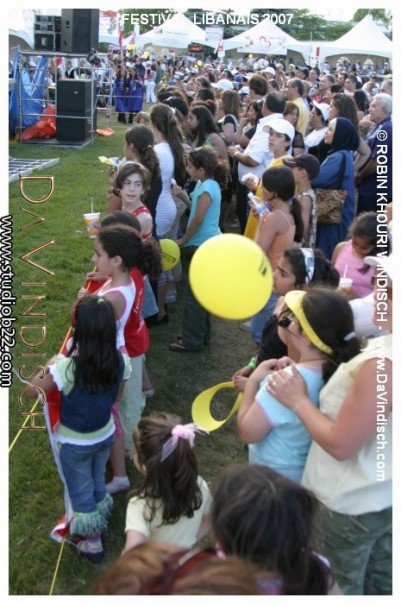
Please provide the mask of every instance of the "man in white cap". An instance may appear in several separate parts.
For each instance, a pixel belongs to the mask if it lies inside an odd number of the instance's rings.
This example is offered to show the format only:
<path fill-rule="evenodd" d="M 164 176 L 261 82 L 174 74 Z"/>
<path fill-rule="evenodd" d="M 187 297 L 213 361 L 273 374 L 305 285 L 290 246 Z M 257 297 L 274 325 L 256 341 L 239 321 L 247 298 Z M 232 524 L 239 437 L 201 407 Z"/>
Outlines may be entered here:
<path fill-rule="evenodd" d="M 239 219 L 241 233 L 244 232 L 247 218 L 247 193 L 249 192 L 242 182 L 244 176 L 251 173 L 259 181 L 264 171 L 268 166 L 273 158 L 273 153 L 269 148 L 269 122 L 277 118 L 282 118 L 285 107 L 285 98 L 283 94 L 278 92 L 272 92 L 267 95 L 263 103 L 262 109 L 262 113 L 264 117 L 260 119 L 255 133 L 245 150 L 238 149 L 235 145 L 228 148 L 228 154 L 237 160 L 238 164 L 238 184 L 236 193 L 237 201 L 236 211 Z"/>

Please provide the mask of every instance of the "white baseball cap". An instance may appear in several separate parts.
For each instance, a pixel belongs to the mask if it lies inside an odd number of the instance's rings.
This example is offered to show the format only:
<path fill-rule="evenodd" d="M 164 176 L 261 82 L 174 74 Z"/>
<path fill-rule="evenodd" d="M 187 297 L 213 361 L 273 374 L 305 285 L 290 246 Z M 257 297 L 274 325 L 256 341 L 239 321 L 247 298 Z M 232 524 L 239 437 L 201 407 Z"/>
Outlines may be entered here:
<path fill-rule="evenodd" d="M 226 79 L 221 79 L 216 83 L 212 83 L 212 87 L 216 88 L 220 90 L 233 90 L 234 88 L 233 84 L 230 80 Z"/>
<path fill-rule="evenodd" d="M 282 118 L 278 118 L 266 125 L 273 130 L 278 133 L 287 135 L 292 142 L 295 135 L 295 130 L 292 124 L 286 120 Z"/>
<path fill-rule="evenodd" d="M 322 113 L 323 119 L 325 121 L 327 121 L 329 117 L 329 105 L 326 103 L 319 103 L 315 101 L 313 101 L 313 105 Z"/>
<path fill-rule="evenodd" d="M 267 68 L 263 69 L 263 72 L 275 76 L 276 72 L 274 68 L 269 66 Z"/>

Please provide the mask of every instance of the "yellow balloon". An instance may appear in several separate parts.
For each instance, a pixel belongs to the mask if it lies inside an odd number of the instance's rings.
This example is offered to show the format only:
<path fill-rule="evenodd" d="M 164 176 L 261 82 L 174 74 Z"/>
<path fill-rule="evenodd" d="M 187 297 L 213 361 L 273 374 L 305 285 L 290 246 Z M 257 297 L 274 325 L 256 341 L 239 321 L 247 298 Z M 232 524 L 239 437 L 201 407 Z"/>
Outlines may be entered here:
<path fill-rule="evenodd" d="M 203 65 L 203 62 L 200 60 L 197 61 L 197 66 L 200 67 Z"/>
<path fill-rule="evenodd" d="M 212 416 L 210 408 L 214 395 L 222 389 L 234 389 L 234 385 L 233 382 L 226 382 L 217 385 L 204 391 L 197 396 L 192 405 L 191 413 L 193 422 L 199 427 L 209 432 L 216 430 L 226 423 L 238 410 L 242 399 L 242 391 L 237 396 L 233 406 L 225 419 L 221 420 L 217 420 Z"/>
<path fill-rule="evenodd" d="M 189 279 L 193 294 L 201 305 L 209 312 L 221 318 L 239 320 L 252 316 L 263 308 L 271 295 L 273 284 L 272 271 L 269 261 L 260 247 L 253 241 L 241 235 L 233 234 L 223 234 L 210 239 L 201 245 L 192 258 L 189 270 Z"/>
<path fill-rule="evenodd" d="M 168 239 L 162 239 L 159 241 L 162 252 L 162 265 L 163 271 L 171 270 L 178 262 L 180 258 L 180 249 L 178 245 L 174 240 Z"/>

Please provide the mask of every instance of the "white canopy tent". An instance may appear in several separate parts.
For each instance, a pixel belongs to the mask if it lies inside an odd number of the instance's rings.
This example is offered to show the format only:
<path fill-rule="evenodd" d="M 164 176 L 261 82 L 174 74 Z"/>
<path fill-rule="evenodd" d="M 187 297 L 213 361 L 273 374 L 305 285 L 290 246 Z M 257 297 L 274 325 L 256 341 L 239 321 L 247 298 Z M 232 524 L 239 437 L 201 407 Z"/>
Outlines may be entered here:
<path fill-rule="evenodd" d="M 348 32 L 337 40 L 333 42 L 324 42 L 320 43 L 320 50 L 319 57 L 320 61 L 324 61 L 326 57 L 337 55 L 358 54 L 362 55 L 377 56 L 392 59 L 392 41 L 386 36 L 375 22 L 369 13 Z"/>
<path fill-rule="evenodd" d="M 223 41 L 223 47 L 225 51 L 235 49 L 241 52 L 247 52 L 255 54 L 274 55 L 287 55 L 288 50 L 299 52 L 307 59 L 309 59 L 310 47 L 310 42 L 297 40 L 285 32 L 266 18 L 253 27 L 232 38 Z"/>
<path fill-rule="evenodd" d="M 211 45 L 206 40 L 206 32 L 191 21 L 182 13 L 177 13 L 163 24 L 137 37 L 136 42 L 137 46 L 141 48 L 148 44 L 155 46 L 163 46 L 181 49 L 187 48 L 188 44 L 195 43 L 203 44 L 209 46 Z"/>

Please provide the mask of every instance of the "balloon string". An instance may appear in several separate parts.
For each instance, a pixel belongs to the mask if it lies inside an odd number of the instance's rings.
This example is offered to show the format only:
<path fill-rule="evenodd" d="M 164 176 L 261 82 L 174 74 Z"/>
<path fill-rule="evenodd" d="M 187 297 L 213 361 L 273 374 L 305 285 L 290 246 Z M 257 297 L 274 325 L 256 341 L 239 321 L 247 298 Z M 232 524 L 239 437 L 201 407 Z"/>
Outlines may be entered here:
<path fill-rule="evenodd" d="M 39 396 L 32 408 L 29 412 L 20 429 L 14 438 L 9 447 L 9 451 L 8 452 L 10 453 L 24 430 L 26 425 L 28 422 L 31 416 L 35 410 L 37 406 L 40 401 Z"/>
<path fill-rule="evenodd" d="M 53 595 L 53 592 L 55 585 L 58 573 L 64 548 L 64 547 L 66 540 L 64 536 L 62 542 L 61 547 L 59 553 L 55 570 L 53 575 L 52 582 L 50 588 L 49 595 Z"/>

